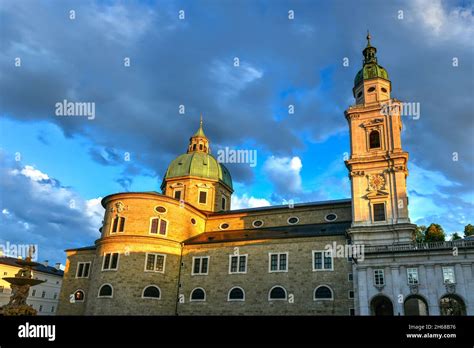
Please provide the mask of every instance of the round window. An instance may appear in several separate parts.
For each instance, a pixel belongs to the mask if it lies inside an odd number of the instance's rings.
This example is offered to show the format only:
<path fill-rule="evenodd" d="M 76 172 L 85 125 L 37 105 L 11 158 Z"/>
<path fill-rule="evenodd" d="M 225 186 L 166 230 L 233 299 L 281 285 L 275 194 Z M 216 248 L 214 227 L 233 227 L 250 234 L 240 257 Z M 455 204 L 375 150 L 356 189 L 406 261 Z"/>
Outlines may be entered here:
<path fill-rule="evenodd" d="M 191 223 L 194 225 L 196 225 L 196 219 L 192 218 L 191 219 Z"/>
<path fill-rule="evenodd" d="M 220 225 L 219 228 L 223 230 L 229 228 L 229 224 L 228 223 L 224 223 Z"/>
<path fill-rule="evenodd" d="M 167 209 L 165 207 L 161 206 L 157 206 L 156 208 L 155 206 L 155 211 L 159 213 L 166 213 Z"/>
<path fill-rule="evenodd" d="M 325 220 L 328 221 L 335 221 L 337 219 L 337 215 L 333 213 L 329 213 L 331 214 L 327 214 L 325 217 Z"/>
<path fill-rule="evenodd" d="M 287 220 L 288 224 L 297 224 L 299 222 L 299 218 L 295 217 L 291 217 Z"/>
<path fill-rule="evenodd" d="M 255 220 L 254 222 L 253 220 L 253 224 L 252 222 L 253 227 L 260 227 L 264 225 L 262 224 L 264 224 L 262 220 Z"/>

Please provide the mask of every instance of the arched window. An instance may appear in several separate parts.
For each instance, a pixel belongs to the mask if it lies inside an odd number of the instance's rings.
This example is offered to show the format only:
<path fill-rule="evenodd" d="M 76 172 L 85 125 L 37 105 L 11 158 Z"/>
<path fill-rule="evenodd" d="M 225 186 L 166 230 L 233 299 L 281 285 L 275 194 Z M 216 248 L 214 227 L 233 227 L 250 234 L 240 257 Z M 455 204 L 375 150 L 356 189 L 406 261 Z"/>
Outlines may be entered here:
<path fill-rule="evenodd" d="M 393 309 L 393 305 L 390 299 L 387 297 L 383 295 L 377 295 L 370 301 L 371 314 L 375 316 L 391 316 L 394 314 Z"/>
<path fill-rule="evenodd" d="M 205 301 L 206 299 L 206 295 L 204 289 L 200 288 L 195 288 L 191 293 L 191 301 Z"/>
<path fill-rule="evenodd" d="M 323 285 L 318 287 L 317 287 L 314 292 L 314 300 L 333 300 L 333 293 L 330 287 Z"/>
<path fill-rule="evenodd" d="M 239 287 L 235 287 L 231 289 L 228 294 L 228 301 L 244 301 L 245 299 L 245 294 L 243 289 Z"/>
<path fill-rule="evenodd" d="M 466 316 L 466 306 L 463 300 L 458 296 L 454 294 L 447 294 L 440 299 L 440 314 L 444 316 Z"/>
<path fill-rule="evenodd" d="M 375 130 L 372 130 L 369 135 L 369 143 L 370 149 L 376 148 L 380 148 L 381 147 L 380 142 L 380 135 L 379 131 Z"/>
<path fill-rule="evenodd" d="M 160 288 L 154 285 L 150 285 L 146 287 L 145 287 L 142 294 L 142 298 L 146 298 L 159 299 L 161 298 L 161 293 Z"/>
<path fill-rule="evenodd" d="M 287 293 L 285 289 L 283 287 L 279 286 L 274 286 L 274 287 L 270 289 L 269 296 L 269 300 L 286 300 L 287 298 Z"/>
<path fill-rule="evenodd" d="M 113 297 L 113 289 L 111 285 L 109 284 L 105 284 L 101 286 L 99 290 L 99 294 L 98 297 Z"/>
<path fill-rule="evenodd" d="M 77 302 L 83 302 L 85 297 L 84 291 L 79 289 L 80 290 L 76 290 L 74 294 L 74 301 Z"/>
<path fill-rule="evenodd" d="M 429 314 L 428 311 L 428 307 L 427 303 L 425 299 L 418 295 L 410 295 L 405 299 L 404 306 L 404 314 L 408 316 L 426 316 Z"/>

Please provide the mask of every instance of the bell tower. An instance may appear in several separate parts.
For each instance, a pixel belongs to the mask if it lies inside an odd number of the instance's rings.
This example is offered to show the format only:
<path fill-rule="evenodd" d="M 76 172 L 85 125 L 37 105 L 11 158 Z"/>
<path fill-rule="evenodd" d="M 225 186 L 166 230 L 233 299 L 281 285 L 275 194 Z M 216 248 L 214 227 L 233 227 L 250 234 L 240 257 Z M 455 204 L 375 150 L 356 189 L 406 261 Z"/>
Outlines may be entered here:
<path fill-rule="evenodd" d="M 367 34 L 367 45 L 363 52 L 364 57 L 362 69 L 356 75 L 353 91 L 356 103 L 345 111 L 345 116 L 349 124 L 351 152 L 350 158 L 345 163 L 348 169 L 351 182 L 353 223 L 349 231 L 353 243 L 373 245 L 380 244 L 392 244 L 412 242 L 415 226 L 411 224 L 408 215 L 408 201 L 406 187 L 408 153 L 402 150 L 401 137 L 402 124 L 400 113 L 401 102 L 390 97 L 391 83 L 386 70 L 378 64 L 376 55 L 377 49 L 370 44 L 371 35 Z"/>

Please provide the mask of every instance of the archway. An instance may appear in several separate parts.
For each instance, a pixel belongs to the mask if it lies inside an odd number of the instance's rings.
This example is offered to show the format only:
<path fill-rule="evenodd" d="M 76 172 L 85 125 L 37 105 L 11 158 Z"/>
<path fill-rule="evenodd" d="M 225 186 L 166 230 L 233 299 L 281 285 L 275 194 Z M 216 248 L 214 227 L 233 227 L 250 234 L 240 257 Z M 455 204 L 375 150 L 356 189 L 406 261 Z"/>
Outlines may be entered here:
<path fill-rule="evenodd" d="M 464 302 L 458 295 L 452 294 L 447 294 L 440 299 L 440 314 L 447 316 L 462 316 L 466 315 L 466 307 Z"/>
<path fill-rule="evenodd" d="M 391 300 L 387 297 L 382 295 L 378 295 L 373 298 L 370 305 L 371 309 L 371 314 L 377 316 L 389 316 L 393 315 L 393 306 Z"/>
<path fill-rule="evenodd" d="M 418 295 L 412 295 L 407 297 L 404 303 L 404 314 L 408 316 L 425 316 L 429 315 L 428 306 L 426 300 L 422 297 Z"/>

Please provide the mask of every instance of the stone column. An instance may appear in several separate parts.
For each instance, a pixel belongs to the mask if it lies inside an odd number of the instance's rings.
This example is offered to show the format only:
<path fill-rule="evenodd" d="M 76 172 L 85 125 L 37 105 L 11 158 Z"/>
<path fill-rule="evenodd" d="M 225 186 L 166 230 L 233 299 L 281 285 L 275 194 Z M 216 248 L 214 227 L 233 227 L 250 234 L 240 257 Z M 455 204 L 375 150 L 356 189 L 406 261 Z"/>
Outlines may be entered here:
<path fill-rule="evenodd" d="M 357 267 L 357 273 L 358 283 L 357 288 L 359 308 L 359 315 L 370 315 L 368 299 L 368 295 L 367 291 L 369 286 L 367 276 L 367 269 L 364 267 Z"/>

